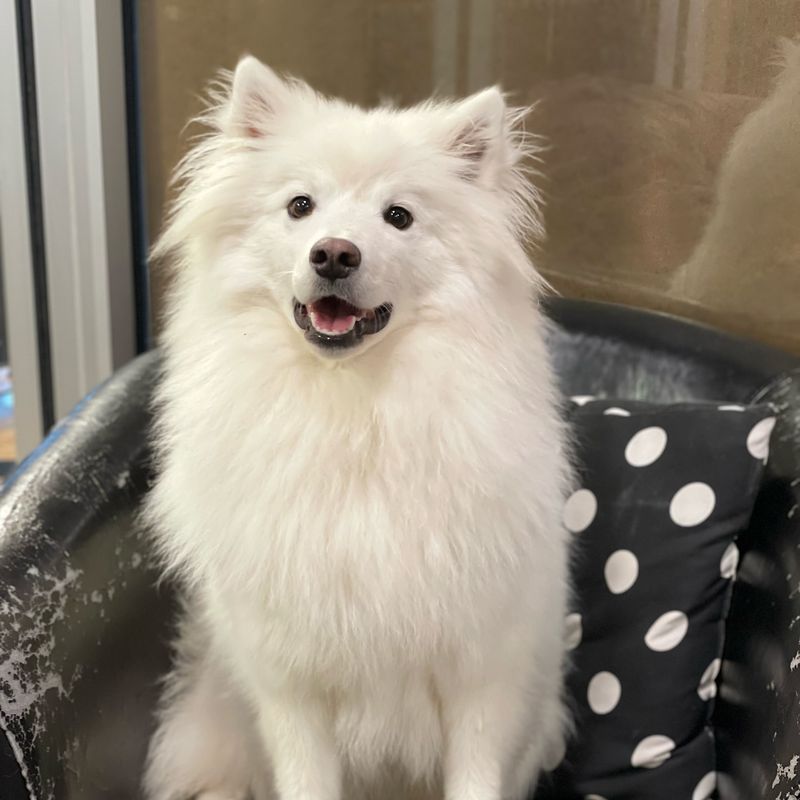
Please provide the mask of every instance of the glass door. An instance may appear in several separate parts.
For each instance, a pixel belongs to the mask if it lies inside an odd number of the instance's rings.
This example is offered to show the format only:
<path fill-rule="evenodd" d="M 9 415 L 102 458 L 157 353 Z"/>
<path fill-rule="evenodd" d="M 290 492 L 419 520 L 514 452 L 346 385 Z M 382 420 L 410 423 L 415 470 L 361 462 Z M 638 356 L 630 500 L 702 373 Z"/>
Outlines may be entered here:
<path fill-rule="evenodd" d="M 46 361 L 46 348 L 40 349 L 40 323 L 46 321 L 37 314 L 36 272 L 34 255 L 35 233 L 32 228 L 29 183 L 32 178 L 30 151 L 26 122 L 31 100 L 30 86 L 25 80 L 25 66 L 21 57 L 18 36 L 20 30 L 17 9 L 13 2 L 0 2 L 0 105 L 3 109 L 0 119 L 0 275 L 0 483 L 15 463 L 34 448 L 51 422 L 52 411 L 47 400 L 47 387 L 42 386 L 42 369 Z"/>
<path fill-rule="evenodd" d="M 148 319 L 141 285 L 146 282 L 142 241 L 136 221 L 139 217 L 135 98 L 137 82 L 128 65 L 135 37 L 128 35 L 132 3 L 119 0 L 62 0 L 56 4 L 24 0 L 0 0 L 0 170 L 0 279 L 0 472 L 29 453 L 55 422 L 64 417 L 81 398 L 146 346 Z"/>
<path fill-rule="evenodd" d="M 534 250 L 539 269 L 562 294 L 652 308 L 691 317 L 800 353 L 800 164 L 797 145 L 800 111 L 800 0 L 360 0 L 285 2 L 281 0 L 169 0 L 138 0 L 142 102 L 145 136 L 145 170 L 150 230 L 157 234 L 172 191 L 167 178 L 198 129 L 185 123 L 200 111 L 203 88 L 221 67 L 231 69 L 243 53 L 252 53 L 273 67 L 308 80 L 315 88 L 367 105 L 387 100 L 411 104 L 434 94 L 461 95 L 498 82 L 516 105 L 536 104 L 526 127 L 545 138 L 539 183 L 545 197 L 546 241 Z M 154 275 L 154 306 L 160 307 L 168 270 Z"/>

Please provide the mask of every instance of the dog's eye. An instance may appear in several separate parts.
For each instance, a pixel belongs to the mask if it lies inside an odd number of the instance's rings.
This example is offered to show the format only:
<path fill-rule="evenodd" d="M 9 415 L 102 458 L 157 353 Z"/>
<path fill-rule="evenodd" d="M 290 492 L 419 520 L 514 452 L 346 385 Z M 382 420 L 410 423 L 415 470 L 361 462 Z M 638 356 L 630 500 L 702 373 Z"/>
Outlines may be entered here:
<path fill-rule="evenodd" d="M 410 212 L 406 209 L 400 206 L 395 205 L 388 208 L 384 213 L 383 217 L 385 221 L 400 230 L 405 230 L 412 224 L 413 218 Z"/>
<path fill-rule="evenodd" d="M 287 208 L 288 213 L 292 218 L 297 219 L 308 215 L 313 211 L 314 205 L 310 197 L 303 195 L 295 197 L 291 200 Z"/>

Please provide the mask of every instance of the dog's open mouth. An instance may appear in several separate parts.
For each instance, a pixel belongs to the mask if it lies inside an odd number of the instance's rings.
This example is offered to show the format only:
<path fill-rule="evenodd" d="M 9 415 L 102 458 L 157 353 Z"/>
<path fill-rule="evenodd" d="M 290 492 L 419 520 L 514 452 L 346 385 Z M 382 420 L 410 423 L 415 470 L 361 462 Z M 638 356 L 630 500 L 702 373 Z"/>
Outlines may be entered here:
<path fill-rule="evenodd" d="M 389 321 L 392 311 L 392 306 L 389 302 L 370 309 L 361 309 L 342 299 L 332 295 L 315 300 L 307 305 L 294 300 L 294 317 L 297 324 L 305 333 L 307 339 L 320 346 L 341 348 L 355 345 L 365 336 L 374 334 L 385 328 Z"/>

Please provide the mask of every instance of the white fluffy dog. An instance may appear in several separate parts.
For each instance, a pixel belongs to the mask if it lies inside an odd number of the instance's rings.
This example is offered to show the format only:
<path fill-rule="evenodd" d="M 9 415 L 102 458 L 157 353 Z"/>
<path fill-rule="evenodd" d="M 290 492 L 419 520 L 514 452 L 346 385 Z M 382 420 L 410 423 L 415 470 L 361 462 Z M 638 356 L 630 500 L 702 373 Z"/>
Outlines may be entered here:
<path fill-rule="evenodd" d="M 148 796 L 157 800 L 254 797 L 296 800 L 444 796 L 449 800 L 521 798 L 563 740 L 562 671 L 568 547 L 560 516 L 570 477 L 554 384 L 544 345 L 537 278 L 519 240 L 539 227 L 534 193 L 521 167 L 525 150 L 516 112 L 492 88 L 459 102 L 367 111 L 318 95 L 302 82 L 281 79 L 254 58 L 245 58 L 206 117 L 212 133 L 189 154 L 180 170 L 182 191 L 157 251 L 175 253 L 180 269 L 165 335 L 166 366 L 159 407 L 160 477 L 149 499 L 148 516 L 169 569 L 179 574 L 187 591 L 184 621 L 145 780 Z M 399 776 L 403 790 L 385 788 Z"/>

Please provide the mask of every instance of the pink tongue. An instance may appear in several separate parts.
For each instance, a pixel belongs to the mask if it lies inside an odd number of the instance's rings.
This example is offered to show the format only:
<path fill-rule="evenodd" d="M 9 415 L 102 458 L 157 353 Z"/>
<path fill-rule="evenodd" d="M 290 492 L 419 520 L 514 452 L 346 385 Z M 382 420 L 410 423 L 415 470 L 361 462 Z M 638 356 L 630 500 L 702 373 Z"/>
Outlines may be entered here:
<path fill-rule="evenodd" d="M 355 319 L 354 315 L 345 315 L 337 316 L 319 311 L 315 311 L 315 322 L 320 329 L 337 333 L 345 332 L 349 330 L 354 323 Z"/>

